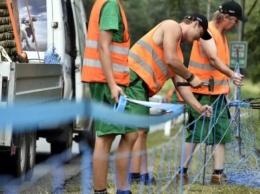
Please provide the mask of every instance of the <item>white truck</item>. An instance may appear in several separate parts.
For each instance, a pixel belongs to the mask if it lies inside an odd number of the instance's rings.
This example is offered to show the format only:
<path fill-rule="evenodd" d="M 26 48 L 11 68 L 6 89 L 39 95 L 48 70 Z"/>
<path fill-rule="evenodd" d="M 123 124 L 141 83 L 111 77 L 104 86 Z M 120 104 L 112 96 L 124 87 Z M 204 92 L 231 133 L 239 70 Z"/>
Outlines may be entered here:
<path fill-rule="evenodd" d="M 0 109 L 10 106 L 21 100 L 32 103 L 36 107 L 38 103 L 42 103 L 65 100 L 80 100 L 84 98 L 90 98 L 87 85 L 81 82 L 81 67 L 83 63 L 87 22 L 83 5 L 82 0 L 13 0 L 19 9 L 20 37 L 22 51 L 27 53 L 29 62 L 13 62 L 12 58 L 5 57 L 9 50 L 3 44 L 0 50 L 1 55 L 0 66 Z M 0 156 L 1 164 L 6 163 L 5 170 L 0 175 L 7 173 L 24 180 L 28 180 L 32 177 L 36 154 L 36 141 L 41 137 L 46 139 L 50 144 L 51 150 L 51 154 L 61 153 L 66 150 L 66 159 L 70 160 L 71 154 L 72 140 L 80 142 L 83 136 L 87 139 L 92 146 L 95 138 L 91 119 L 75 117 L 75 119 L 66 123 L 62 123 L 49 127 L 40 123 L 35 126 L 29 126 L 32 130 L 28 131 L 25 126 L 17 126 L 9 124 L 4 128 L 0 128 Z M 0 5 L 2 10 L 7 1 L 1 0 Z M 30 112 L 23 113 L 30 118 Z M 0 14 L 0 19 L 7 16 Z M 19 130 L 14 130 L 15 127 L 19 127 Z"/>

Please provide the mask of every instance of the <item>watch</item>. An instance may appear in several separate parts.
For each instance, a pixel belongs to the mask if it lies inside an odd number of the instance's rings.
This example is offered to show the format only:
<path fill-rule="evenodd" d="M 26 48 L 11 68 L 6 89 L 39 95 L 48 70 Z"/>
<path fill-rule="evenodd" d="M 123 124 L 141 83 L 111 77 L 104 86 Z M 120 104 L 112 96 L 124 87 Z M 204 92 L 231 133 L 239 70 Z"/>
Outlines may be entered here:
<path fill-rule="evenodd" d="M 190 76 L 188 79 L 186 79 L 188 83 L 189 83 L 194 80 L 194 74 L 192 72 Z"/>

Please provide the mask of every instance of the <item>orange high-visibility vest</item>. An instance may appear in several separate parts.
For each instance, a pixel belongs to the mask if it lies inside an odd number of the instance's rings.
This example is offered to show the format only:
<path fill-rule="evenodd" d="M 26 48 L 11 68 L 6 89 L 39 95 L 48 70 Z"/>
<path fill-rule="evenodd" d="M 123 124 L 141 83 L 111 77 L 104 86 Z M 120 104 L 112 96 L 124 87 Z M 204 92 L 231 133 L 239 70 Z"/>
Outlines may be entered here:
<path fill-rule="evenodd" d="M 188 69 L 202 80 L 205 81 L 209 81 L 211 75 L 212 76 L 214 77 L 214 90 L 213 92 L 209 92 L 208 87 L 204 86 L 198 89 L 195 89 L 191 88 L 193 93 L 208 94 L 213 95 L 226 94 L 230 92 L 229 82 L 230 78 L 225 75 L 218 70 L 213 66 L 210 63 L 209 59 L 204 57 L 200 55 L 199 45 L 199 41 L 194 41 L 190 58 L 189 66 Z M 220 60 L 226 65 L 229 66 L 230 60 L 229 49 L 227 40 L 225 36 L 224 37 L 224 41 L 220 33 L 213 25 L 214 24 L 209 23 L 209 27 L 208 28 L 212 35 L 216 44 L 217 48 L 217 55 Z"/>
<path fill-rule="evenodd" d="M 88 33 L 86 37 L 86 44 L 84 56 L 84 62 L 82 70 L 82 81 L 87 82 L 96 82 L 107 83 L 100 60 L 98 48 L 99 30 L 99 23 L 101 11 L 104 4 L 108 0 L 97 0 L 94 5 L 91 12 L 89 23 Z M 129 85 L 130 77 L 130 70 L 128 64 L 128 57 L 130 45 L 130 38 L 128 32 L 128 28 L 125 13 L 119 1 L 117 1 L 119 5 L 122 18 L 124 25 L 124 42 L 120 43 L 112 42 L 110 47 L 112 64 L 113 73 L 116 84 L 127 86 Z"/>
<path fill-rule="evenodd" d="M 142 78 L 147 85 L 149 90 L 149 95 L 150 97 L 157 93 L 162 87 L 167 80 L 175 75 L 175 74 L 171 69 L 164 59 L 164 53 L 163 49 L 158 46 L 153 40 L 153 34 L 160 24 L 155 27 L 138 41 L 136 42 L 130 50 L 129 57 L 128 59 L 130 68 Z M 177 51 L 179 57 L 182 62 L 184 61 L 183 55 L 180 46 L 181 38 L 178 43 L 178 47 Z"/>

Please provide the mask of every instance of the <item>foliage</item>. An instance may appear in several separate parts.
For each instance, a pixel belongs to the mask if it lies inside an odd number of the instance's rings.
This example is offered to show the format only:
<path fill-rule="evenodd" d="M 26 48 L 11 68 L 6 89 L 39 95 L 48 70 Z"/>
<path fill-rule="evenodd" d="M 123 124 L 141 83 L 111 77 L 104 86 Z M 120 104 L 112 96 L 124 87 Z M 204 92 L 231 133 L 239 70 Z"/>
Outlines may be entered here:
<path fill-rule="evenodd" d="M 185 15 L 189 13 L 195 12 L 199 12 L 211 19 L 212 15 L 218 8 L 221 3 L 220 1 L 214 0 L 201 1 L 195 0 L 133 0 L 129 0 L 127 1 L 123 1 L 123 6 L 125 9 L 128 19 L 132 45 L 147 32 L 157 24 L 161 21 L 165 19 L 173 19 L 180 22 Z M 256 44 L 260 42 L 260 38 L 258 35 L 260 32 L 260 22 L 259 18 L 260 14 L 260 1 L 258 0 L 246 1 L 244 0 L 236 1 L 242 5 L 242 2 L 245 2 L 245 15 L 247 15 L 249 20 L 244 26 L 242 33 L 243 41 L 248 41 L 248 59 L 247 64 L 248 68 L 242 69 L 242 73 L 251 79 L 256 83 L 256 82 L 260 81 L 260 44 Z M 185 60 L 185 64 L 188 63 L 191 45 L 189 44 L 182 44 Z M 239 28 L 234 29 L 228 35 L 229 41 L 233 41 L 238 40 Z M 93 4 L 94 0 L 83 0 L 86 10 L 87 16 L 89 19 L 89 14 Z M 225 0 L 221 1 L 224 2 Z"/>
<path fill-rule="evenodd" d="M 135 0 L 131 0 L 131 1 L 123 3 L 124 7 L 125 7 L 125 11 L 128 18 L 128 25 L 131 38 L 131 41 L 132 45 L 141 37 L 149 31 L 151 26 L 152 26 L 152 20 L 150 16 L 149 9 L 149 1 L 147 0 L 141 0 L 143 1 Z"/>
<path fill-rule="evenodd" d="M 260 36 L 259 38 L 260 30 L 260 19 L 259 21 L 260 13 L 260 4 L 259 0 L 253 9 L 252 7 L 252 11 L 248 11 L 248 20 L 250 20 L 246 23 L 245 34 L 245 40 L 248 41 L 248 62 L 247 60 L 248 67 L 245 72 L 247 75 L 251 75 L 252 80 L 256 83 L 260 81 L 260 45 L 258 44 L 260 41 Z M 254 3 L 251 1 L 247 3 Z"/>

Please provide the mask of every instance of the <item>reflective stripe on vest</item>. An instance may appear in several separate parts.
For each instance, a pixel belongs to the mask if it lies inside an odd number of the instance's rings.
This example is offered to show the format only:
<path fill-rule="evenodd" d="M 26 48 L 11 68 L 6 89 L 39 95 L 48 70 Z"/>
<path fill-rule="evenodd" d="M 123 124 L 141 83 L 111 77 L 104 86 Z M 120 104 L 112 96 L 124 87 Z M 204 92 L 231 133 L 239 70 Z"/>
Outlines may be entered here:
<path fill-rule="evenodd" d="M 110 47 L 110 51 L 115 53 L 118 54 L 124 55 L 128 55 L 129 51 L 129 48 L 125 48 L 114 45 L 111 45 Z M 87 40 L 86 42 L 86 46 L 90 48 L 94 48 L 97 49 L 98 47 L 98 42 L 96 41 L 91 40 Z"/>
<path fill-rule="evenodd" d="M 198 41 L 194 41 L 191 54 L 189 65 L 188 69 L 202 80 L 208 82 L 211 76 L 215 77 L 214 78 L 214 91 L 210 92 L 208 89 L 210 88 L 204 86 L 198 89 L 195 89 L 191 88 L 191 90 L 195 93 L 206 94 L 217 95 L 222 94 L 226 94 L 230 92 L 229 83 L 229 77 L 223 74 L 213 66 L 210 63 L 208 59 L 200 55 L 199 45 Z M 226 38 L 224 38 L 224 41 L 218 30 L 210 23 L 208 28 L 212 35 L 216 44 L 218 52 L 218 57 L 222 62 L 228 66 L 229 64 L 229 50 Z"/>
<path fill-rule="evenodd" d="M 158 92 L 162 87 L 167 80 L 175 75 L 175 74 L 166 63 L 164 59 L 164 54 L 163 49 L 158 46 L 154 43 L 152 38 L 155 30 L 158 28 L 159 24 L 149 32 L 136 43 L 132 47 L 129 54 L 129 60 L 128 58 L 130 68 L 142 78 L 147 85 L 149 90 L 149 96 L 152 96 Z M 179 46 L 180 42 L 179 40 L 178 49 L 178 54 L 179 58 L 183 61 L 182 53 Z"/>
<path fill-rule="evenodd" d="M 87 59 L 86 63 L 85 61 L 84 64 L 88 64 L 89 67 L 101 68 L 102 66 L 101 62 L 99 60 Z M 121 66 L 123 65 L 115 64 L 113 62 L 113 71 L 115 71 L 123 73 L 130 72 L 129 69 L 130 71 L 129 67 Z"/>
<path fill-rule="evenodd" d="M 196 69 L 200 69 L 212 72 L 213 71 L 219 71 L 216 68 L 208 64 L 200 64 L 193 61 L 190 61 L 189 66 L 190 67 L 195 67 Z M 223 79 L 222 75 L 220 80 L 218 80 L 218 77 L 214 77 L 214 86 L 218 86 L 227 85 L 228 83 L 228 81 L 224 79 L 223 81 Z M 208 82 L 210 80 L 203 80 L 204 82 Z"/>
<path fill-rule="evenodd" d="M 99 27 L 100 13 L 102 8 L 104 4 L 107 0 L 99 0 L 94 3 L 92 10 L 89 22 L 89 30 L 86 39 L 86 45 L 84 57 L 84 61 L 82 71 L 82 81 L 89 82 L 97 82 L 106 83 L 107 81 L 105 77 L 99 55 L 98 45 L 99 33 Z M 116 83 L 120 85 L 128 86 L 130 79 L 130 70 L 128 64 L 128 57 L 130 44 L 130 40 L 128 32 L 126 17 L 122 7 L 119 1 L 117 1 L 120 8 L 120 11 L 124 25 L 124 42 L 120 43 L 116 42 L 112 42 L 110 46 L 110 54 L 112 62 L 113 75 Z"/>

